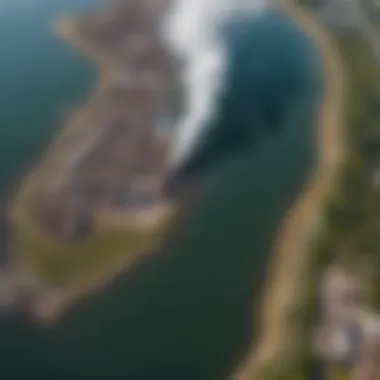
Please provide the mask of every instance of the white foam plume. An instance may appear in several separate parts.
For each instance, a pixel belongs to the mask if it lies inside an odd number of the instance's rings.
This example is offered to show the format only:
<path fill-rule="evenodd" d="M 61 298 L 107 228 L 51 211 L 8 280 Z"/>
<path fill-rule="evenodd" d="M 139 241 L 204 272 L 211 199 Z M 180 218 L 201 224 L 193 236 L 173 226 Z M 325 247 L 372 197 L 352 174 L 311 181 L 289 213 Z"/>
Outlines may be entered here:
<path fill-rule="evenodd" d="M 266 0 L 176 0 L 165 21 L 164 35 L 174 55 L 178 56 L 184 63 L 182 79 L 182 84 L 185 91 L 185 110 L 176 129 L 176 136 L 171 158 L 171 164 L 175 165 L 188 155 L 206 121 L 214 114 L 217 95 L 222 88 L 227 66 L 227 60 L 225 48 L 218 35 L 219 29 L 222 23 L 239 13 L 244 15 L 258 13 L 264 8 Z"/>

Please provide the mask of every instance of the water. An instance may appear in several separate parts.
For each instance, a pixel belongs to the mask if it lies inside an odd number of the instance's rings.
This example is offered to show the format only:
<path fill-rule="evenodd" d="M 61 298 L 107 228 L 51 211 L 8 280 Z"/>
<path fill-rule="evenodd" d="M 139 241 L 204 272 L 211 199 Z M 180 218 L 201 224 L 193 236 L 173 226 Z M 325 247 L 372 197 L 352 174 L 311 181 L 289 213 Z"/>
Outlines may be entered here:
<path fill-rule="evenodd" d="M 57 17 L 71 13 L 94 4 L 95 0 L 0 0 L 0 81 L 2 89 L 0 93 L 0 166 L 1 179 L 0 194 L 4 192 L 11 182 L 25 171 L 25 167 L 33 164 L 62 122 L 65 108 L 77 105 L 88 91 L 93 75 L 88 63 L 78 57 L 52 30 L 52 23 Z"/>
<path fill-rule="evenodd" d="M 309 42 L 283 15 L 268 12 L 256 20 L 250 19 L 243 24 L 233 25 L 228 39 L 229 67 L 225 90 L 217 99 L 218 117 L 210 121 L 198 147 L 183 166 L 183 176 L 201 178 L 207 173 L 200 199 L 174 241 L 164 254 L 149 259 L 110 288 L 76 308 L 55 330 L 42 330 L 16 319 L 0 321 L 0 365 L 5 378 L 28 379 L 175 379 L 220 380 L 225 378 L 243 356 L 254 333 L 252 311 L 261 289 L 268 249 L 279 221 L 292 200 L 297 196 L 311 169 L 314 158 L 312 143 L 318 76 L 318 65 Z M 52 37 L 44 37 L 40 22 L 62 10 L 56 1 L 43 10 L 48 13 L 41 17 L 42 10 L 9 16 L 6 24 L 19 45 L 18 54 L 23 54 L 24 62 L 13 55 L 13 67 L 10 45 L 6 60 L 7 75 L 0 73 L 11 86 L 2 86 L 0 100 L 8 105 L 1 108 L 1 151 L 8 160 L 1 162 L 1 173 L 4 185 L 10 182 L 12 170 L 24 166 L 30 157 L 35 157 L 54 131 L 51 122 L 62 103 L 81 97 L 88 87 L 89 69 Z M 23 15 L 23 25 L 29 25 L 29 54 L 23 53 L 21 40 L 26 36 L 17 33 L 16 22 Z"/>

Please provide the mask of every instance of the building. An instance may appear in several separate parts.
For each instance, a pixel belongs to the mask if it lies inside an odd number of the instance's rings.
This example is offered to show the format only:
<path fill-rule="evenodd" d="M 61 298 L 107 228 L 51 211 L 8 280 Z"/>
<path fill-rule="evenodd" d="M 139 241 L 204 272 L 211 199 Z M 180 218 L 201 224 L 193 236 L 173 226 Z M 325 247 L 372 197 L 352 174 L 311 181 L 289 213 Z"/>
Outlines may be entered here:
<path fill-rule="evenodd" d="M 168 139 L 163 139 L 156 129 L 160 115 L 167 112 L 168 87 L 174 67 L 168 53 L 157 35 L 156 29 L 160 14 L 169 5 L 167 0 L 159 1 L 130 0 L 116 3 L 108 12 L 93 15 L 86 19 L 87 32 L 86 37 L 114 61 L 115 67 L 107 82 L 98 92 L 96 106 L 90 110 L 91 116 L 84 122 L 89 124 L 88 128 L 83 128 L 85 135 L 71 141 L 70 154 L 62 155 L 59 165 L 68 169 L 57 171 L 61 181 L 51 178 L 57 185 L 53 187 L 48 184 L 46 194 L 42 194 L 38 203 L 37 214 L 45 229 L 54 236 L 69 239 L 87 236 L 91 230 L 91 222 L 98 212 L 120 208 L 128 210 L 159 202 L 163 196 L 162 182 L 166 171 L 166 163 L 169 151 Z"/>
<path fill-rule="evenodd" d="M 333 27 L 347 29 L 352 29 L 357 28 L 359 24 L 358 19 L 358 13 L 357 15 L 355 0 L 324 0 L 320 7 L 320 15 L 323 21 L 327 24 Z"/>
<path fill-rule="evenodd" d="M 359 357 L 354 367 L 351 372 L 351 380 L 380 380 L 380 318 L 377 316 L 363 311 L 361 320 L 364 334 L 363 344 L 362 344 Z"/>
<path fill-rule="evenodd" d="M 361 298 L 362 289 L 358 280 L 341 268 L 331 267 L 326 272 L 322 279 L 320 294 L 321 306 L 320 325 L 315 336 L 315 344 L 316 352 L 324 362 L 343 365 L 350 373 L 350 380 L 380 380 L 380 317 L 365 310 Z"/>
<path fill-rule="evenodd" d="M 320 294 L 320 326 L 315 340 L 318 355 L 330 362 L 343 364 L 349 367 L 355 365 L 357 360 L 364 335 L 361 324 L 357 316 L 360 303 L 361 286 L 355 277 L 347 273 L 342 269 L 338 267 L 331 267 L 325 273 L 321 281 Z"/>

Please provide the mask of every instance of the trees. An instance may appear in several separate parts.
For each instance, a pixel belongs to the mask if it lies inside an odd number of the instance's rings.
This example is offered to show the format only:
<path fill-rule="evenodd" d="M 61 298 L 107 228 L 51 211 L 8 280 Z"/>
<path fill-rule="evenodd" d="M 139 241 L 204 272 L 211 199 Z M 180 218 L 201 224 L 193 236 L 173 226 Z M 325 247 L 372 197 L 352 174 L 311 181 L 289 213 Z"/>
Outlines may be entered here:
<path fill-rule="evenodd" d="M 309 280 L 307 286 L 308 300 L 303 306 L 302 321 L 310 334 L 317 311 L 318 298 L 317 296 L 319 279 L 323 270 L 329 262 L 339 259 L 342 264 L 350 267 L 354 263 L 367 261 L 374 271 L 369 277 L 370 296 L 373 307 L 380 308 L 380 191 L 373 186 L 372 179 L 374 168 L 380 160 L 380 71 L 370 48 L 357 31 L 334 30 L 329 30 L 333 36 L 344 63 L 348 79 L 348 88 L 345 120 L 348 154 L 339 172 L 335 188 L 326 203 L 322 224 L 318 234 L 312 244 Z M 313 366 L 301 360 L 292 373 L 294 379 L 301 374 L 301 378 L 309 378 Z M 314 8 L 319 1 L 304 0 L 300 3 Z M 346 374 L 330 374 L 334 379 L 345 378 Z M 312 354 L 305 351 L 305 357 Z"/>

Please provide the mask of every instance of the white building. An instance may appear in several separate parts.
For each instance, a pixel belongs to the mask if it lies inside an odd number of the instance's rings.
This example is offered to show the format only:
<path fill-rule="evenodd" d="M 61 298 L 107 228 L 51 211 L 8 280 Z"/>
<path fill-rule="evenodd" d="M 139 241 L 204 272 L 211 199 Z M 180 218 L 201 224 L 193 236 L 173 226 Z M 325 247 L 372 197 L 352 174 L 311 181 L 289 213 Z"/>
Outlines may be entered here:
<path fill-rule="evenodd" d="M 336 27 L 343 28 L 356 28 L 358 25 L 358 17 L 357 12 L 355 6 L 355 0 L 326 0 L 322 6 L 320 12 L 322 19 L 328 24 Z"/>

